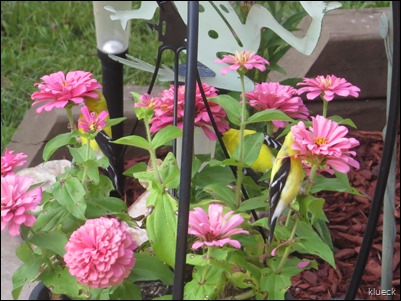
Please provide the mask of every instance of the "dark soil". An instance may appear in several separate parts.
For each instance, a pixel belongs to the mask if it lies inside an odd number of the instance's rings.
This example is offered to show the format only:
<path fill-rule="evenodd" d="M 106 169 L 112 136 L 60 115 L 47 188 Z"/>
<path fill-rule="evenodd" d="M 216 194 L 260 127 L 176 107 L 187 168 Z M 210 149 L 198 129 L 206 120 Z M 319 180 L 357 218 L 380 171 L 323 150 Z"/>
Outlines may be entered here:
<path fill-rule="evenodd" d="M 361 142 L 357 150 L 357 159 L 361 165 L 360 169 L 349 173 L 351 185 L 366 194 L 369 198 L 356 196 L 350 194 L 325 192 L 320 195 L 326 199 L 325 212 L 330 222 L 329 226 L 333 240 L 337 270 L 332 268 L 329 264 L 319 260 L 319 270 L 308 270 L 293 278 L 292 286 L 289 291 L 296 300 L 325 300 L 337 298 L 343 299 L 348 289 L 349 283 L 352 276 L 367 222 L 371 204 L 377 183 L 377 177 L 380 165 L 383 148 L 382 132 L 373 132 L 355 131 L 350 134 Z M 370 289 L 380 289 L 383 222 L 383 215 L 381 214 L 378 223 L 371 252 L 356 297 L 363 300 L 386 299 L 385 297 L 369 294 Z M 393 299 L 400 299 L 400 228 L 399 165 L 399 137 L 398 135 L 397 174 L 394 218 L 396 219 L 397 233 L 394 247 L 393 270 L 393 288 L 397 291 Z M 134 180 L 128 177 L 126 187 L 126 202 L 131 203 L 145 190 Z M 139 157 L 126 162 L 126 168 L 142 161 L 147 163 L 148 157 Z M 149 295 L 144 290 L 143 299 L 150 299 L 155 296 Z M 159 154 L 162 158 L 168 150 L 164 150 Z M 162 289 L 160 283 L 154 290 Z"/>

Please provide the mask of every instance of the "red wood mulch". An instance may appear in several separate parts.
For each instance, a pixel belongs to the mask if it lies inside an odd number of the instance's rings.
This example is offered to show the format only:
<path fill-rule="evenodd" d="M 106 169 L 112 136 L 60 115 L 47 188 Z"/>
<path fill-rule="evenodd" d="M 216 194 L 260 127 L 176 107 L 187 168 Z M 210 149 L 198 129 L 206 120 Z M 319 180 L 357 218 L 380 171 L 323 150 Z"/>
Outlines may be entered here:
<path fill-rule="evenodd" d="M 293 278 L 293 286 L 290 291 L 295 300 L 325 300 L 335 298 L 344 298 L 352 275 L 363 237 L 368 218 L 371 203 L 375 190 L 383 147 L 382 132 L 373 132 L 355 131 L 350 134 L 361 142 L 357 150 L 357 158 L 362 167 L 357 171 L 351 171 L 349 175 L 352 186 L 367 194 L 370 198 L 360 197 L 344 193 L 337 193 L 325 192 L 320 195 L 326 199 L 325 212 L 330 222 L 329 226 L 336 250 L 335 255 L 337 269 L 333 269 L 326 262 L 319 261 L 319 271 L 313 270 L 306 271 Z M 369 294 L 369 289 L 380 289 L 383 221 L 383 216 L 381 213 L 372 248 L 362 280 L 357 293 L 357 298 L 364 300 L 386 299 L 383 297 Z M 395 200 L 396 208 L 394 215 L 397 226 L 396 242 L 394 247 L 393 270 L 393 286 L 397 292 L 393 299 L 400 299 L 400 202 L 399 191 L 400 187 L 399 180 L 399 134 L 398 140 L 396 196 Z M 131 179 L 127 179 L 127 200 L 134 200 L 143 192 L 143 188 Z M 126 162 L 126 169 L 139 161 L 147 161 L 147 156 Z"/>

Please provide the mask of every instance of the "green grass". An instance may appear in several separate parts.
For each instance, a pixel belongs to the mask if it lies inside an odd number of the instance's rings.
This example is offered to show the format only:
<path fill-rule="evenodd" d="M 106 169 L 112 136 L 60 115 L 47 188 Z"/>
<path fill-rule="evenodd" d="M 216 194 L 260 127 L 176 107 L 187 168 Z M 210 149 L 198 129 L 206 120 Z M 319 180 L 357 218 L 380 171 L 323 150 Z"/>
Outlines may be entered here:
<path fill-rule="evenodd" d="M 92 1 L 73 1 L 1 1 L 1 8 L 1 149 L 2 153 L 32 102 L 30 96 L 35 90 L 34 83 L 40 81 L 41 76 L 62 70 L 66 72 L 74 70 L 82 70 L 92 72 L 97 79 L 101 82 L 101 66 L 97 55 Z M 157 34 L 144 22 L 132 22 L 129 53 L 143 60 L 154 64 L 158 47 Z M 139 85 L 148 85 L 151 78 L 150 74 L 132 68 L 124 67 L 124 77 L 127 82 Z M 390 6 L 388 1 L 343 1 L 343 7 L 349 8 Z M 300 8 L 299 3 L 293 4 L 288 4 L 284 14 Z M 171 55 L 167 54 L 164 58 L 167 62 L 171 62 Z"/>

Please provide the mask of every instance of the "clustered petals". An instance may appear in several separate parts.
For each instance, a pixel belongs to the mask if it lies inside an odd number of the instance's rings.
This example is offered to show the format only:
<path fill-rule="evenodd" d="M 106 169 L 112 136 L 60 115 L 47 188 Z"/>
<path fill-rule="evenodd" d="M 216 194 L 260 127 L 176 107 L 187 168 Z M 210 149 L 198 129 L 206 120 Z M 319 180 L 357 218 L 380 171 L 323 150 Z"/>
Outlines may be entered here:
<path fill-rule="evenodd" d="M 102 87 L 97 81 L 98 80 L 92 78 L 92 73 L 78 70 L 69 72 L 65 75 L 62 71 L 43 76 L 42 78 L 42 82 L 34 84 L 39 88 L 39 91 L 35 92 L 31 95 L 31 99 L 34 100 L 33 105 L 38 104 L 42 104 L 36 109 L 36 113 L 40 113 L 44 110 L 48 112 L 55 108 L 63 108 L 70 104 L 79 104 L 83 102 L 85 97 L 98 98 L 99 96 L 96 90 Z"/>
<path fill-rule="evenodd" d="M 6 148 L 3 156 L 1 156 L 1 177 L 5 176 L 9 174 L 13 174 L 16 167 L 24 165 L 27 161 L 24 159 L 28 158 L 26 154 L 21 152 L 21 153 L 14 154 L 14 151 L 10 151 Z"/>
<path fill-rule="evenodd" d="M 241 246 L 239 241 L 229 238 L 234 235 L 242 233 L 245 234 L 249 234 L 249 232 L 240 228 L 236 228 L 245 221 L 240 214 L 233 214 L 235 211 L 231 211 L 223 215 L 223 206 L 219 204 L 210 204 L 208 210 L 208 215 L 202 208 L 197 207 L 189 213 L 189 226 L 188 233 L 197 236 L 199 240 L 195 242 L 192 246 L 193 249 L 197 249 L 204 245 L 207 246 L 213 246 L 222 247 L 227 244 L 239 249 Z"/>
<path fill-rule="evenodd" d="M 307 129 L 303 121 L 301 121 L 290 129 L 294 137 L 293 149 L 299 151 L 299 156 L 304 159 L 311 165 L 316 165 L 321 169 L 325 169 L 328 167 L 343 173 L 349 173 L 350 167 L 359 168 L 359 163 L 353 158 L 357 152 L 350 150 L 360 144 L 355 138 L 348 138 L 344 137 L 348 134 L 348 129 L 344 126 L 340 126 L 335 122 L 322 116 L 318 115 L 316 117 L 312 117 L 312 126 Z"/>
<path fill-rule="evenodd" d="M 79 118 L 78 123 L 78 128 L 82 129 L 85 133 L 92 132 L 101 131 L 106 125 L 106 121 L 109 115 L 107 111 L 102 111 L 98 114 L 94 112 L 90 112 L 87 106 L 83 106 L 81 109 L 82 116 Z"/>
<path fill-rule="evenodd" d="M 34 224 L 36 217 L 28 211 L 35 209 L 42 199 L 42 189 L 39 187 L 29 190 L 34 180 L 25 176 L 20 176 L 12 174 L 9 174 L 1 178 L 1 230 L 4 230 L 8 225 L 8 231 L 11 236 L 16 236 L 20 234 L 20 227 L 23 225 L 30 227 Z"/>
<path fill-rule="evenodd" d="M 246 72 L 255 68 L 261 71 L 265 71 L 266 69 L 265 65 L 269 65 L 268 61 L 262 57 L 256 54 L 252 51 L 244 50 L 241 52 L 236 51 L 234 55 L 224 55 L 222 59 L 215 60 L 215 63 L 225 63 L 229 65 L 229 66 L 221 70 L 221 74 L 225 75 L 226 74 L 231 71 L 236 71 L 240 73 L 245 74 Z"/>
<path fill-rule="evenodd" d="M 86 285 L 93 288 L 104 288 L 121 284 L 129 275 L 136 262 L 134 252 L 137 247 L 136 243 L 132 239 L 128 231 L 126 225 L 113 218 L 100 217 L 96 219 L 87 220 L 85 224 L 76 230 L 71 236 L 65 248 L 66 252 L 64 259 L 71 275 L 75 276 L 79 283 Z"/>
<path fill-rule="evenodd" d="M 173 125 L 174 117 L 174 102 L 175 90 L 174 85 L 171 85 L 169 89 L 164 90 L 160 93 L 156 97 L 152 98 L 148 95 L 142 95 L 140 99 L 142 101 L 134 105 L 137 107 L 153 108 L 154 114 L 150 122 L 151 123 L 150 132 L 155 133 L 169 125 Z M 195 126 L 201 128 L 207 137 L 211 140 L 216 140 L 216 135 L 213 130 L 211 122 L 205 106 L 199 86 L 197 84 L 195 99 Z M 226 118 L 226 113 L 222 107 L 212 101 L 208 101 L 209 106 L 215 120 L 217 127 L 220 132 L 224 132 L 229 128 L 229 124 Z M 180 85 L 177 89 L 177 126 L 182 129 L 183 127 L 184 114 L 185 96 L 185 85 Z M 206 98 L 209 98 L 217 96 L 217 89 L 205 83 L 202 83 L 202 87 L 205 93 Z"/>
<path fill-rule="evenodd" d="M 297 90 L 287 85 L 283 85 L 277 82 L 263 82 L 265 83 L 256 84 L 254 91 L 245 93 L 250 105 L 259 111 L 268 110 L 279 110 L 285 113 L 290 117 L 295 119 L 297 118 L 306 120 L 309 116 L 309 112 L 302 100 L 297 94 Z M 283 121 L 273 121 L 273 125 L 277 128 L 285 127 L 287 123 Z"/>
<path fill-rule="evenodd" d="M 303 82 L 297 84 L 297 86 L 304 86 L 298 89 L 298 92 L 300 95 L 307 92 L 306 96 L 308 100 L 313 100 L 320 96 L 326 101 L 331 101 L 336 94 L 343 97 L 349 97 L 347 96 L 357 97 L 359 96 L 360 88 L 349 83 L 346 79 L 337 77 L 334 75 L 328 75 L 326 76 L 320 75 L 315 78 L 304 78 Z"/>

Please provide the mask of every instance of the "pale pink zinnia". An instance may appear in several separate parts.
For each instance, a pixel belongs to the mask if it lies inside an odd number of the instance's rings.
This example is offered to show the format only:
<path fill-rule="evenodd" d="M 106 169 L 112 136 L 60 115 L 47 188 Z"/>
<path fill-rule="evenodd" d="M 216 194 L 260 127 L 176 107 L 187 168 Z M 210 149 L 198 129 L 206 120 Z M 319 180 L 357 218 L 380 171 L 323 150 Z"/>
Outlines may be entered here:
<path fill-rule="evenodd" d="M 240 224 L 244 222 L 244 218 L 239 214 L 233 214 L 235 211 L 231 211 L 223 215 L 223 206 L 219 204 L 210 204 L 208 210 L 208 215 L 202 208 L 197 207 L 189 213 L 189 226 L 188 233 L 197 236 L 199 240 L 195 242 L 192 246 L 193 249 L 197 249 L 204 245 L 222 247 L 227 244 L 239 249 L 241 246 L 239 241 L 229 238 L 234 235 L 242 233 L 245 234 L 249 234 L 249 232 L 241 228 L 237 228 Z"/>
<path fill-rule="evenodd" d="M 35 92 L 31 95 L 31 99 L 35 100 L 32 105 L 39 103 L 43 104 L 35 110 L 38 114 L 43 110 L 50 111 L 54 108 L 64 108 L 68 104 L 79 104 L 83 102 L 85 97 L 96 98 L 100 97 L 95 90 L 103 87 L 96 81 L 98 80 L 92 78 L 92 73 L 78 70 L 69 72 L 66 75 L 61 71 L 44 76 L 41 78 L 43 82 L 34 84 L 38 87 L 40 91 Z"/>
<path fill-rule="evenodd" d="M 42 189 L 39 187 L 29 190 L 34 180 L 25 176 L 21 176 L 10 174 L 4 177 L 1 177 L 1 230 L 4 230 L 8 225 L 8 230 L 11 236 L 19 236 L 21 224 L 30 227 L 34 224 L 36 217 L 28 211 L 35 209 L 37 205 L 41 202 L 42 196 Z"/>
<path fill-rule="evenodd" d="M 333 75 L 329 75 L 325 76 L 321 75 L 314 78 L 304 78 L 303 82 L 297 84 L 297 86 L 305 86 L 298 89 L 298 94 L 300 95 L 307 92 L 306 96 L 308 100 L 313 100 L 320 96 L 326 101 L 331 101 L 336 94 L 340 96 L 346 97 L 350 96 L 354 97 L 358 97 L 360 90 L 358 87 L 351 84 L 346 79 L 337 77 Z"/>
<path fill-rule="evenodd" d="M 264 83 L 256 84 L 254 91 L 245 93 L 250 105 L 259 111 L 268 110 L 279 110 L 285 113 L 290 117 L 296 119 L 302 119 L 306 120 L 309 116 L 309 112 L 302 100 L 297 94 L 297 90 L 287 85 L 283 85 L 277 82 L 266 82 Z M 287 123 L 283 121 L 273 121 L 274 126 L 277 128 L 285 127 Z"/>
<path fill-rule="evenodd" d="M 359 168 L 359 163 L 353 158 L 357 152 L 350 150 L 360 144 L 355 138 L 348 138 L 344 137 L 348 134 L 348 129 L 344 126 L 339 126 L 336 122 L 319 115 L 312 118 L 312 126 L 306 129 L 304 122 L 300 122 L 291 128 L 292 133 L 294 138 L 293 149 L 299 151 L 299 157 L 306 160 L 308 164 L 318 166 L 321 170 L 333 169 L 343 173 L 349 173 L 350 167 Z"/>
<path fill-rule="evenodd" d="M 90 112 L 87 106 L 83 106 L 81 109 L 82 114 L 78 121 L 78 128 L 80 128 L 85 132 L 90 132 L 101 131 L 106 125 L 106 121 L 109 115 L 107 111 L 102 111 L 98 114 L 94 112 Z"/>
<path fill-rule="evenodd" d="M 255 68 L 261 71 L 265 71 L 266 69 L 265 65 L 269 65 L 268 61 L 262 57 L 256 54 L 252 51 L 244 50 L 241 52 L 236 51 L 234 55 L 223 55 L 223 59 L 219 59 L 215 60 L 215 63 L 225 63 L 229 65 L 229 66 L 221 70 L 221 74 L 225 75 L 226 74 L 231 71 L 237 71 L 243 74 L 247 71 Z"/>
<path fill-rule="evenodd" d="M 14 154 L 14 151 L 10 151 L 6 148 L 3 156 L 1 156 L 1 176 L 5 176 L 8 174 L 13 174 L 16 167 L 24 165 L 27 161 L 24 159 L 28 158 L 26 154 L 21 152 L 21 153 Z"/>
<path fill-rule="evenodd" d="M 93 288 L 104 288 L 121 284 L 129 275 L 136 262 L 134 252 L 137 247 L 136 243 L 132 239 L 127 229 L 126 225 L 113 218 L 99 217 L 101 218 L 87 220 L 85 224 L 79 228 L 71 235 L 69 240 L 65 247 L 66 251 L 64 258 L 66 265 L 69 269 L 70 274 L 77 278 L 78 282 Z"/>
<path fill-rule="evenodd" d="M 155 133 L 167 126 L 173 124 L 174 118 L 174 98 L 175 90 L 172 84 L 169 89 L 164 90 L 156 97 L 151 101 L 154 109 L 154 115 L 151 121 L 151 125 L 150 129 L 151 133 Z M 205 106 L 199 86 L 197 84 L 195 98 L 195 119 L 194 117 L 195 126 L 201 128 L 207 137 L 211 140 L 216 140 L 216 135 L 213 130 L 211 122 Z M 218 129 L 221 132 L 225 132 L 229 127 L 229 123 L 227 119 L 225 110 L 219 105 L 208 99 L 209 106 Z M 185 97 L 185 85 L 180 85 L 177 90 L 177 126 L 182 129 L 183 128 Z M 213 97 L 217 96 L 217 89 L 205 83 L 202 83 L 203 90 L 207 99 Z"/>

